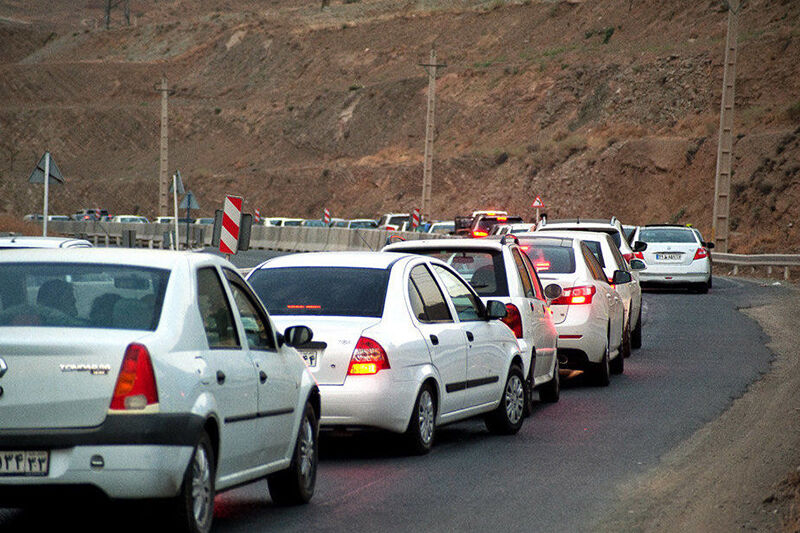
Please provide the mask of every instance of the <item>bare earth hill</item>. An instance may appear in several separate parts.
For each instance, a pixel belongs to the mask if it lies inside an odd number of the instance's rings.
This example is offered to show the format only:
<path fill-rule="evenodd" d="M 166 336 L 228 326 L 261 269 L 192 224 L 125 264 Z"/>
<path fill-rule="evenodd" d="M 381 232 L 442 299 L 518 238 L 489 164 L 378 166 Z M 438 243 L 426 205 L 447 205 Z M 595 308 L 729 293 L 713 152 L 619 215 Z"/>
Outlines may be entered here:
<path fill-rule="evenodd" d="M 124 26 L 121 9 L 113 12 L 111 30 L 103 29 L 103 0 L 3 0 L 0 9 L 0 213 L 16 217 L 41 210 L 41 186 L 27 185 L 26 178 L 45 148 L 51 150 L 69 182 L 52 190 L 51 213 L 68 213 L 83 207 L 104 206 L 114 213 L 157 214 L 160 97 L 153 89 L 164 72 L 177 93 L 170 99 L 170 170 L 179 169 L 207 215 L 220 206 L 224 193 L 244 195 L 247 208 L 278 216 L 319 217 L 324 206 L 342 217 L 373 216 L 386 211 L 407 211 L 420 204 L 427 74 L 421 67 L 435 41 L 439 59 L 448 63 L 439 76 L 433 214 L 442 219 L 478 208 L 503 207 L 530 218 L 532 197 L 542 195 L 551 216 L 616 216 L 628 223 L 691 222 L 710 236 L 726 17 L 721 1 L 617 1 L 335 0 L 324 11 L 317 0 L 131 0 L 132 26 Z M 740 22 L 731 248 L 737 252 L 800 250 L 800 86 L 800 1 L 752 0 L 745 3 Z"/>

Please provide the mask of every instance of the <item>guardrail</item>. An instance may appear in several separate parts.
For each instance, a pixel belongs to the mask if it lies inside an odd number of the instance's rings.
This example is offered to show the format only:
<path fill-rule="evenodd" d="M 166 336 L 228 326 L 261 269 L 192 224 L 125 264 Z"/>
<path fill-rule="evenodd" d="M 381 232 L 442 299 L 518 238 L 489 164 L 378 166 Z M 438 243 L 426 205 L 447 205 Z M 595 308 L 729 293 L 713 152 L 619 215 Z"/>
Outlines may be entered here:
<path fill-rule="evenodd" d="M 724 253 L 713 253 L 712 257 L 714 263 L 733 265 L 733 274 L 737 276 L 740 266 L 763 267 L 767 267 L 767 274 L 771 275 L 774 267 L 784 268 L 784 280 L 790 280 L 790 267 L 800 267 L 800 255 L 796 254 L 753 254 L 749 255 Z"/>
<path fill-rule="evenodd" d="M 443 238 L 444 235 L 412 232 L 396 232 L 383 230 L 293 226 L 281 227 L 254 226 L 251 231 L 250 248 L 301 252 L 312 251 L 378 250 L 384 246 L 387 238 L 392 235 L 398 235 L 407 240 Z M 96 221 L 50 221 L 47 226 L 52 232 L 84 238 L 98 245 L 122 245 L 125 231 L 135 231 L 135 247 L 159 248 L 168 247 L 175 230 L 174 224 L 148 224 L 116 223 Z M 213 226 L 188 224 L 190 247 L 197 248 L 211 245 Z M 185 247 L 187 240 L 187 225 L 181 223 L 178 230 L 180 247 Z"/>

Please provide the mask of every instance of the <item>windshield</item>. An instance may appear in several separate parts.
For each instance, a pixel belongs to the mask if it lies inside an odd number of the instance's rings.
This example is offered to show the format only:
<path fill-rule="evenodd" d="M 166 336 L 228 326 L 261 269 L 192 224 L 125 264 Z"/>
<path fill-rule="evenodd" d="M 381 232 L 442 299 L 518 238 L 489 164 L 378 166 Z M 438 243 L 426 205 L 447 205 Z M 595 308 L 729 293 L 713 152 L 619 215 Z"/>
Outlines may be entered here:
<path fill-rule="evenodd" d="M 480 296 L 509 296 L 505 269 L 501 252 L 496 250 L 436 249 L 427 248 L 417 249 L 411 249 L 403 248 L 402 251 L 436 258 L 448 264 L 471 285 Z"/>
<path fill-rule="evenodd" d="M 4 280 L 0 287 L 0 327 L 29 326 L 120 329 L 155 331 L 159 321 L 165 290 L 169 276 L 169 270 L 119 265 L 72 263 L 0 263 L 0 279 Z"/>
<path fill-rule="evenodd" d="M 569 246 L 530 244 L 526 244 L 520 246 L 528 256 L 539 274 L 563 274 L 574 273 L 576 270 L 573 247 Z"/>
<path fill-rule="evenodd" d="M 254 271 L 247 279 L 272 315 L 304 315 L 376 317 L 382 317 L 390 271 L 386 269 L 343 267 L 286 267 L 282 268 L 265 268 Z"/>
<path fill-rule="evenodd" d="M 640 241 L 650 243 L 696 243 L 696 238 L 693 231 L 689 229 L 675 228 L 648 228 L 641 230 L 638 239 Z"/>

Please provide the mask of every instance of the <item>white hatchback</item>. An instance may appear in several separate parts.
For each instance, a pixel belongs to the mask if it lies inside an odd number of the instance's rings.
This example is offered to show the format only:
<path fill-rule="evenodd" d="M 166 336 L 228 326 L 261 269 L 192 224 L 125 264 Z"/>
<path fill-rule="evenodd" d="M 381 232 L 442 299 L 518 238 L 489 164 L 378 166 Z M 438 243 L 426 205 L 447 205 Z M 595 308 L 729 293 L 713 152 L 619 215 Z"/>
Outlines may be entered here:
<path fill-rule="evenodd" d="M 634 234 L 634 244 L 640 247 L 639 243 L 646 243 L 648 247 L 642 252 L 637 252 L 635 256 L 645 261 L 646 268 L 640 272 L 640 279 L 643 285 L 682 286 L 701 293 L 708 292 L 712 279 L 710 249 L 714 247 L 714 243 L 702 241 L 697 230 L 689 227 L 669 225 L 649 225 L 638 228 Z"/>
<path fill-rule="evenodd" d="M 179 530 L 206 532 L 211 528 L 215 492 L 267 477 L 274 503 L 303 503 L 311 499 L 316 481 L 319 392 L 299 355 L 291 346 L 308 341 L 312 333 L 305 327 L 288 328 L 284 334 L 276 332 L 260 301 L 230 263 L 213 255 L 148 250 L 84 249 L 5 251 L 0 255 L 0 418 L 0 508 L 41 502 L 41 495 L 83 498 L 88 494 L 120 499 L 165 499 Z"/>
<path fill-rule="evenodd" d="M 602 268 L 590 248 L 577 237 L 550 237 L 545 232 L 520 237 L 520 245 L 527 253 L 543 283 L 558 283 L 562 289 L 562 295 L 553 301 L 551 306 L 558 335 L 558 357 L 566 368 L 587 370 L 596 384 L 603 386 L 609 385 L 610 373 L 621 374 L 624 369 L 624 358 L 622 353 L 624 317 L 624 309 L 622 300 L 607 278 Z M 614 284 L 630 282 L 631 272 L 615 271 L 613 280 Z"/>
<path fill-rule="evenodd" d="M 248 279 L 278 325 L 302 323 L 314 328 L 314 341 L 300 347 L 320 388 L 322 399 L 322 426 L 344 428 L 373 427 L 406 434 L 412 452 L 425 454 L 432 447 L 437 426 L 477 415 L 486 415 L 487 428 L 497 433 L 516 433 L 522 425 L 525 396 L 522 355 L 513 332 L 498 320 L 506 314 L 506 307 L 497 300 L 484 305 L 472 288 L 449 266 L 438 260 L 416 255 L 379 252 L 324 252 L 283 256 L 269 260 L 249 272 Z"/>

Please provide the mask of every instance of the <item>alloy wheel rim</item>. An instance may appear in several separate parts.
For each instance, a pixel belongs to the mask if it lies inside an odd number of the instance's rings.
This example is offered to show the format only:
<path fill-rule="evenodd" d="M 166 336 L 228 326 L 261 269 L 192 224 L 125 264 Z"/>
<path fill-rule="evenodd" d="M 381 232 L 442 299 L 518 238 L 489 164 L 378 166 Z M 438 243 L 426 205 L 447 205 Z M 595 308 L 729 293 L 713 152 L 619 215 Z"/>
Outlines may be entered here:
<path fill-rule="evenodd" d="M 520 420 L 522 416 L 524 405 L 524 390 L 522 382 L 518 376 L 512 375 L 509 379 L 506 387 L 505 398 L 506 411 L 508 419 L 512 424 L 516 424 Z"/>
<path fill-rule="evenodd" d="M 434 412 L 433 401 L 429 391 L 425 389 L 421 394 L 420 398 L 418 414 L 419 433 L 422 441 L 427 445 L 432 440 L 434 429 Z"/>
<path fill-rule="evenodd" d="M 211 469 L 205 447 L 200 446 L 196 450 L 192 467 L 192 500 L 193 514 L 195 521 L 198 525 L 202 526 L 208 522 L 212 503 Z"/>
<path fill-rule="evenodd" d="M 299 443 L 300 448 L 299 453 L 300 474 L 306 487 L 310 486 L 313 476 L 314 459 L 315 444 L 314 433 L 312 425 L 307 416 L 304 420 Z"/>

